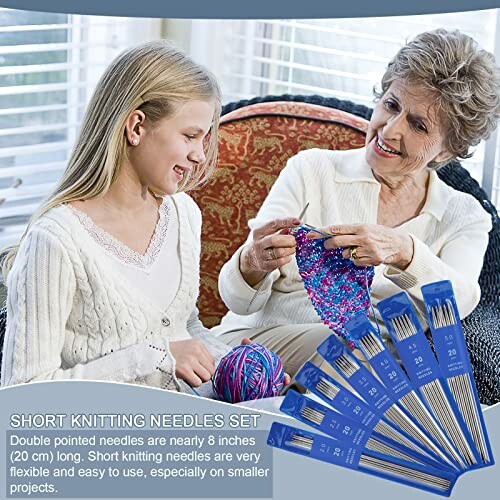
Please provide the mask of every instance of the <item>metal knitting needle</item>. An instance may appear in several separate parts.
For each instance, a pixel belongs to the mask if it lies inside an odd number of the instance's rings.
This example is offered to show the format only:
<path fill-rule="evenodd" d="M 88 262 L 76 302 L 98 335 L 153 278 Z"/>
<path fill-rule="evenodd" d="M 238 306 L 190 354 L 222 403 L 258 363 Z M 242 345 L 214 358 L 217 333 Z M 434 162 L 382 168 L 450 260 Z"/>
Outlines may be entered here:
<path fill-rule="evenodd" d="M 334 360 L 334 363 L 339 370 L 349 379 L 360 367 L 352 360 L 344 355 L 342 355 Z"/>
<path fill-rule="evenodd" d="M 461 467 L 465 466 L 464 459 L 470 465 L 474 464 L 476 460 L 468 443 L 460 428 L 440 381 L 437 379 L 421 386 L 419 390 L 432 413 L 443 429 L 444 433 L 431 421 L 430 416 L 413 391 L 401 398 L 401 404 L 414 415 L 418 415 L 418 420 L 426 429 L 453 458 Z M 409 338 L 418 332 L 408 313 L 391 320 L 395 334 L 399 341 Z M 435 317 L 440 321 L 444 313 L 436 313 Z M 455 452 L 452 442 L 457 448 L 460 453 Z"/>
<path fill-rule="evenodd" d="M 413 469 L 411 467 L 402 465 L 380 458 L 372 457 L 362 452 L 359 462 L 359 465 L 364 468 L 388 473 L 393 476 L 398 476 L 419 484 L 426 484 L 436 489 L 444 490 L 448 489 L 450 485 L 450 481 L 444 478 L 428 473 Z M 287 443 L 289 446 L 298 448 L 307 451 L 311 451 L 314 443 L 313 438 L 297 433 L 291 436 L 291 440 Z"/>
<path fill-rule="evenodd" d="M 255 291 L 247 307 L 247 312 L 249 311 L 252 305 L 259 293 L 262 289 L 267 278 L 271 273 L 267 272 Z M 298 218 L 300 221 L 303 218 L 308 208 L 309 204 L 309 202 L 307 202 L 305 206 L 302 210 Z"/>
<path fill-rule="evenodd" d="M 471 379 L 469 373 L 464 373 L 459 375 L 451 377 L 447 379 L 451 392 L 463 417 L 469 431 L 484 463 L 489 463 L 491 460 L 486 444 L 486 442 L 475 401 L 474 393 Z M 435 328 L 442 328 L 452 326 L 457 324 L 452 304 L 448 301 L 442 305 L 438 305 L 431 308 L 431 318 Z"/>
<path fill-rule="evenodd" d="M 425 448 L 423 449 L 418 447 L 406 437 L 382 420 L 380 420 L 374 428 L 375 431 L 403 445 L 420 453 L 426 453 Z M 327 379 L 321 378 L 314 389 L 317 391 L 318 395 L 323 395 L 328 401 L 333 401 L 340 391 L 340 389 L 329 381 Z"/>
<path fill-rule="evenodd" d="M 334 235 L 329 233 L 324 232 L 313 226 L 305 223 L 301 224 L 308 229 L 313 232 L 315 232 L 325 237 L 326 238 L 330 238 Z"/>
<path fill-rule="evenodd" d="M 337 386 L 332 385 L 328 380 L 321 378 L 316 387 L 317 390 L 327 398 L 331 400 L 333 400 L 336 396 L 340 390 Z"/>
<path fill-rule="evenodd" d="M 435 446 L 433 442 L 400 410 L 396 404 L 394 404 L 385 411 L 384 416 L 408 434 L 422 443 L 449 463 L 449 461 L 439 448 Z M 361 367 L 352 359 L 343 354 L 334 360 L 335 367 L 348 379 Z M 452 445 L 448 446 L 453 450 Z"/>
<path fill-rule="evenodd" d="M 389 446 L 373 437 L 370 437 L 365 444 L 366 449 L 374 451 L 405 460 L 418 463 L 414 458 Z M 325 413 L 317 409 L 306 406 L 299 411 L 303 417 L 309 421 L 319 426 L 321 425 L 325 417 Z"/>
<path fill-rule="evenodd" d="M 399 403 L 425 427 L 432 435 L 436 435 L 437 430 L 433 419 L 414 391 L 412 390 L 400 399 Z M 368 360 L 383 351 L 385 348 L 380 342 L 380 340 L 371 332 L 369 332 L 361 338 L 359 342 L 367 355 Z M 439 441 L 443 438 L 439 432 L 439 438 L 435 436 Z M 404 322 L 406 325 L 406 319 Z"/>

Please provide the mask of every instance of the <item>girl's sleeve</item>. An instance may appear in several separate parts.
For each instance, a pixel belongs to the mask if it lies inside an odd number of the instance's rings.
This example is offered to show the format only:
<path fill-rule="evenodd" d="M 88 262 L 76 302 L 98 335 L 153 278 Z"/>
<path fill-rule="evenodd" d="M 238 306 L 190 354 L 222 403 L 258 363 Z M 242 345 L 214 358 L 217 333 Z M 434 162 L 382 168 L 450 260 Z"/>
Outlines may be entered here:
<path fill-rule="evenodd" d="M 143 342 L 118 350 L 86 363 L 68 367 L 63 366 L 62 353 L 67 334 L 66 325 L 72 309 L 76 288 L 76 279 L 73 267 L 67 251 L 59 239 L 48 230 L 40 228 L 33 228 L 21 246 L 7 280 L 7 326 L 4 344 L 1 383 L 5 386 L 25 382 L 47 380 L 77 379 L 107 380 L 139 383 L 154 379 L 155 385 L 176 390 L 178 385 L 175 375 L 175 361 L 169 351 L 167 339 L 158 338 L 150 342 Z"/>

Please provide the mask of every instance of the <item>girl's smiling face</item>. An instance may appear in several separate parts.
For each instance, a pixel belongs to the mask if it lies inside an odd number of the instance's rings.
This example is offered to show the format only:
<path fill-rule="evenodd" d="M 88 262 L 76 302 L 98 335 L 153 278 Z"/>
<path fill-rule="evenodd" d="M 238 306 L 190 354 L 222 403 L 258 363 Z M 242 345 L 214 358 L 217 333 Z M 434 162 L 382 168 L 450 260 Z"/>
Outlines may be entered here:
<path fill-rule="evenodd" d="M 147 125 L 147 121 L 142 125 L 137 124 L 132 133 L 131 145 L 135 139 L 139 143 L 132 147 L 129 154 L 131 167 L 143 186 L 147 186 L 155 192 L 170 195 L 177 191 L 180 183 L 189 175 L 191 169 L 201 165 L 205 162 L 204 140 L 210 129 L 214 116 L 215 106 L 212 101 L 194 100 L 178 104 L 173 114 L 152 125 Z"/>
<path fill-rule="evenodd" d="M 420 173 L 432 161 L 443 161 L 451 157 L 445 146 L 445 126 L 439 115 L 431 93 L 421 86 L 401 81 L 394 81 L 375 106 L 368 128 L 366 140 L 366 159 L 375 174 L 382 176 L 401 176 Z"/>

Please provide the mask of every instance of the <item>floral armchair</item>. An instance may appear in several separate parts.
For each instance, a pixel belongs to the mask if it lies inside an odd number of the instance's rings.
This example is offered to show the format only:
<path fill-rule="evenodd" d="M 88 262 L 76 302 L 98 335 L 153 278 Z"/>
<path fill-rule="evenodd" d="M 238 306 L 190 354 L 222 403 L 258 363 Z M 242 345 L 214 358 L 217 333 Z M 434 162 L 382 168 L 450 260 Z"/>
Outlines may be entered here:
<path fill-rule="evenodd" d="M 227 311 L 218 294 L 217 280 L 221 267 L 244 241 L 248 233 L 247 221 L 254 216 L 288 158 L 302 150 L 312 148 L 347 149 L 363 147 L 367 124 L 372 112 L 370 108 L 347 101 L 317 96 L 298 96 L 286 95 L 260 98 L 228 104 L 224 108 L 220 128 L 218 169 L 209 184 L 192 193 L 203 213 L 201 270 L 201 286 L 198 304 L 201 318 L 207 328 L 216 325 Z M 493 227 L 480 281 L 483 297 L 478 307 L 463 323 L 481 401 L 487 405 L 500 400 L 500 221 L 495 208 L 477 183 L 457 162 L 441 169 L 438 174 L 447 183 L 456 189 L 470 193 L 480 201 L 483 207 L 492 217 Z"/>

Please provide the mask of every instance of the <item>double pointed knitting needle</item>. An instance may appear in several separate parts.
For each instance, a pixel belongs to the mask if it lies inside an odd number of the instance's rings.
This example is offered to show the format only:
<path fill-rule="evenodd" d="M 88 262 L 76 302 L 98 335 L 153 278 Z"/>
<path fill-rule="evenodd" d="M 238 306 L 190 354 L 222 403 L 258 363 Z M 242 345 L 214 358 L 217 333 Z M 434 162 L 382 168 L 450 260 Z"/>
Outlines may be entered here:
<path fill-rule="evenodd" d="M 267 278 L 271 273 L 267 272 L 255 291 L 254 294 L 247 307 L 247 312 L 249 311 L 251 307 L 257 296 L 262 289 Z M 298 218 L 300 221 L 303 218 L 308 208 L 309 204 L 309 202 L 307 202 L 305 206 L 302 210 Z"/>

